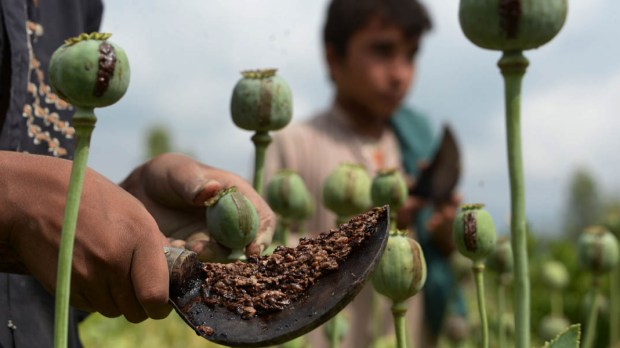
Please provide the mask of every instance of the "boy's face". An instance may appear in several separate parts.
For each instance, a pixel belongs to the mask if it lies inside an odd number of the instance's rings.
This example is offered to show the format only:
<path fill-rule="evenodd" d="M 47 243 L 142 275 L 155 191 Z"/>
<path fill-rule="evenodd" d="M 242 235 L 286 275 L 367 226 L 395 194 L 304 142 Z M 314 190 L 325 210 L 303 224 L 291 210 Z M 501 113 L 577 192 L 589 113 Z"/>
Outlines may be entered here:
<path fill-rule="evenodd" d="M 367 25 L 355 33 L 350 39 L 344 56 L 339 56 L 328 47 L 327 58 L 331 75 L 335 84 L 340 102 L 356 109 L 375 119 L 388 119 L 402 102 L 411 84 L 415 71 L 414 59 L 418 48 L 419 38 L 406 38 L 402 30 L 397 26 L 384 23 L 378 18 L 373 18 Z"/>

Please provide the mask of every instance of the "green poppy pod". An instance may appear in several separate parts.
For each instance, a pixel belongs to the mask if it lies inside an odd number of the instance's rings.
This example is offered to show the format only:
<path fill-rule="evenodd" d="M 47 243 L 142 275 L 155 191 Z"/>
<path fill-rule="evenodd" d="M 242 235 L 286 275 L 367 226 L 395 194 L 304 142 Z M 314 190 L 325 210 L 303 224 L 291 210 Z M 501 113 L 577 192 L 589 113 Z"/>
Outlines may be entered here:
<path fill-rule="evenodd" d="M 479 261 L 485 258 L 494 250 L 496 241 L 496 229 L 492 218 L 488 212 L 483 209 L 484 204 L 469 204 L 462 206 L 454 221 L 453 236 L 456 246 L 460 253 L 474 261 Z"/>
<path fill-rule="evenodd" d="M 231 113 L 233 121 L 239 128 L 252 131 L 271 131 L 278 130 L 286 126 L 290 121 L 292 117 L 292 92 L 285 80 L 276 74 L 276 69 L 267 69 L 265 70 L 255 70 L 245 71 L 241 73 L 243 77 L 238 81 L 233 90 L 231 101 Z"/>
<path fill-rule="evenodd" d="M 568 328 L 570 326 L 570 322 L 565 318 L 561 316 L 546 316 L 540 322 L 538 331 L 539 337 L 542 341 L 549 341 L 553 339 Z"/>
<path fill-rule="evenodd" d="M 499 275 L 512 273 L 513 269 L 513 254 L 511 244 L 509 238 L 505 237 L 500 239 L 499 239 L 493 252 L 487 257 L 486 262 L 486 267 L 493 272 Z"/>
<path fill-rule="evenodd" d="M 578 253 L 580 262 L 583 267 L 594 274 L 598 275 L 609 272 L 617 265 L 619 257 L 618 243 L 616 237 L 604 227 L 600 226 L 590 226 L 581 233 L 578 243 Z"/>
<path fill-rule="evenodd" d="M 244 255 L 242 250 L 255 238 L 259 225 L 259 220 L 257 211 L 250 201 L 233 187 L 222 190 L 214 197 L 206 202 L 207 207 L 206 211 L 207 227 L 209 234 L 221 244 L 231 249 L 230 259 L 242 259 Z"/>
<path fill-rule="evenodd" d="M 405 180 L 401 173 L 394 169 L 380 170 L 372 180 L 371 189 L 371 197 L 374 206 L 380 206 L 389 205 L 392 212 L 395 211 L 402 207 L 407 197 L 408 192 Z"/>
<path fill-rule="evenodd" d="M 285 169 L 277 172 L 271 180 L 267 188 L 267 201 L 274 212 L 285 218 L 297 220 L 303 218 L 307 212 L 309 203 L 311 200 L 310 194 L 305 185 L 303 179 L 293 170 Z"/>
<path fill-rule="evenodd" d="M 425 283 L 427 275 L 427 271 L 426 262 L 421 247 L 416 241 L 401 234 L 394 234 L 389 236 L 385 250 L 380 261 L 372 275 L 372 282 L 376 291 L 390 299 L 395 303 L 399 303 L 415 295 L 421 290 Z"/>
<path fill-rule="evenodd" d="M 111 34 L 91 33 L 93 34 L 83 34 L 76 38 L 69 39 L 52 54 L 49 67 L 49 77 L 52 90 L 62 99 L 76 106 L 87 108 L 102 107 L 114 104 L 126 93 L 130 79 L 130 69 L 127 57 L 123 49 L 117 45 L 107 40 Z"/>
<path fill-rule="evenodd" d="M 364 212 L 371 208 L 371 200 L 370 196 L 371 180 L 363 165 L 348 163 L 342 163 L 333 170 L 324 181 L 322 194 L 323 204 L 330 210 L 340 217 L 350 217 Z"/>
<path fill-rule="evenodd" d="M 542 265 L 541 276 L 542 281 L 545 286 L 551 289 L 560 291 L 566 288 L 569 283 L 570 278 L 568 271 L 566 267 L 563 263 L 556 261 L 547 261 Z"/>
<path fill-rule="evenodd" d="M 552 40 L 561 29 L 566 19 L 568 6 L 567 0 L 460 0 L 459 19 L 461 27 L 465 35 L 471 42 L 480 47 L 493 50 L 508 51 L 519 51 L 537 48 Z"/>
<path fill-rule="evenodd" d="M 316 202 L 314 198 L 310 195 L 309 195 L 304 209 L 303 214 L 297 217 L 296 218 L 297 221 L 303 221 L 307 220 L 313 216 L 315 214 L 316 210 Z"/>

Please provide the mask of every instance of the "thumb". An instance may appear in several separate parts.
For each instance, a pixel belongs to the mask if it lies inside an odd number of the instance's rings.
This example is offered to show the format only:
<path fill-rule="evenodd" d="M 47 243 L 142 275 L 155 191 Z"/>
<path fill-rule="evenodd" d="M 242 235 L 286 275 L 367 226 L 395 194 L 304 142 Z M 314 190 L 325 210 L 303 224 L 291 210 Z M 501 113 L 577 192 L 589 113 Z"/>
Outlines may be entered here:
<path fill-rule="evenodd" d="M 148 171 L 147 182 L 146 186 L 150 192 L 151 196 L 158 197 L 158 200 L 165 202 L 169 205 L 176 206 L 202 206 L 206 200 L 214 196 L 219 190 L 223 188 L 223 184 L 216 180 L 206 178 L 204 170 L 197 162 L 186 156 L 178 154 L 167 154 L 158 157 L 150 163 L 153 169 Z"/>
<path fill-rule="evenodd" d="M 204 206 L 205 202 L 215 196 L 218 192 L 224 188 L 224 186 L 221 182 L 214 180 L 208 180 L 194 189 L 187 193 L 188 200 L 191 199 L 191 204 L 198 206 Z"/>

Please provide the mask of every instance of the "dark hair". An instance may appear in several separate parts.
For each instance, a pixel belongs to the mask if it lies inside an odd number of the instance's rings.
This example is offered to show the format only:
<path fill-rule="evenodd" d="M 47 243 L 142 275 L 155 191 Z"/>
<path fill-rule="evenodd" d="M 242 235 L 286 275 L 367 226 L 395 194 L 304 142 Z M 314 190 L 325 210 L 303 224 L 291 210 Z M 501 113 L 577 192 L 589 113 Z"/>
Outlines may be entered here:
<path fill-rule="evenodd" d="M 337 55 L 344 56 L 348 42 L 355 32 L 364 27 L 372 17 L 377 16 L 386 23 L 394 24 L 402 28 L 407 39 L 421 36 L 425 32 L 431 29 L 432 25 L 431 20 L 424 6 L 416 0 L 332 0 L 328 8 L 323 34 L 324 44 L 332 44 Z"/>

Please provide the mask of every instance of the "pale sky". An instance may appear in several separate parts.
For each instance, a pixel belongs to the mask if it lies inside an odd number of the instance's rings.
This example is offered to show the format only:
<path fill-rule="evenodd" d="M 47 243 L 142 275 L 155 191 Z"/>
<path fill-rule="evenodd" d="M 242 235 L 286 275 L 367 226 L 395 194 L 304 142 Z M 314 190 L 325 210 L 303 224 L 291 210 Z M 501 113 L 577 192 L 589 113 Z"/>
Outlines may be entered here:
<path fill-rule="evenodd" d="M 176 148 L 190 152 L 199 160 L 250 178 L 254 151 L 249 132 L 235 128 L 230 117 L 229 104 L 232 89 L 242 70 L 275 67 L 288 82 L 294 92 L 294 122 L 300 122 L 331 104 L 331 88 L 324 69 L 320 36 L 327 0 L 107 0 L 102 30 L 113 33 L 112 40 L 126 49 L 132 69 L 129 91 L 118 104 L 98 111 L 99 118 L 91 149 L 90 166 L 117 182 L 121 180 L 144 158 L 144 134 L 149 125 L 160 123 L 170 128 Z M 554 40 L 537 50 L 525 52 L 531 63 L 523 83 L 522 119 L 528 218 L 536 229 L 559 233 L 569 175 L 579 165 L 589 168 L 607 195 L 620 195 L 620 137 L 616 135 L 620 127 L 620 44 L 617 27 L 620 16 L 620 1 L 608 0 L 569 1 L 569 14 L 565 26 Z M 496 65 L 501 53 L 481 49 L 470 43 L 461 32 L 458 22 L 458 0 L 425 0 L 434 21 L 434 29 L 425 42 L 418 60 L 418 76 L 406 103 L 428 114 L 437 128 L 446 121 L 453 126 L 462 149 L 464 172 L 459 188 L 465 202 L 484 202 L 500 229 L 504 233 L 510 212 L 503 107 L 503 81 Z"/>

